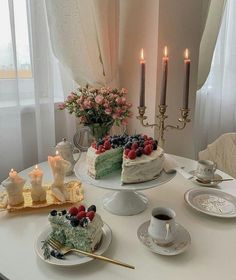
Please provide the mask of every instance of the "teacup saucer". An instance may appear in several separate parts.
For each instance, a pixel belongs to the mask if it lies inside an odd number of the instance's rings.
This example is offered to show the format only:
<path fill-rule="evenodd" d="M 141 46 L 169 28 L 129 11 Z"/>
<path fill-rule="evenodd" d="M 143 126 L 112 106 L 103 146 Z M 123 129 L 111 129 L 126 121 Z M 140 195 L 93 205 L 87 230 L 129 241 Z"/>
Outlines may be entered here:
<path fill-rule="evenodd" d="M 203 186 L 209 187 L 213 186 L 212 187 L 216 186 L 220 183 L 219 181 L 207 183 L 200 182 L 196 180 L 197 178 L 198 177 L 194 177 L 193 179 L 192 177 L 192 181 L 197 184 Z M 213 179 L 216 180 L 221 180 L 222 178 L 222 176 L 216 173 L 215 172 Z M 196 170 L 193 170 L 189 172 L 191 174 L 195 176 L 196 176 Z"/>
<path fill-rule="evenodd" d="M 158 254 L 170 256 L 177 255 L 184 252 L 188 247 L 191 243 L 191 238 L 189 232 L 181 225 L 177 223 L 176 224 L 176 237 L 174 241 L 168 246 L 161 246 L 155 243 L 153 239 L 149 236 L 148 232 L 148 228 L 150 223 L 150 220 L 145 222 L 141 225 L 140 226 L 137 231 L 137 235 L 140 241 L 153 252 Z"/>

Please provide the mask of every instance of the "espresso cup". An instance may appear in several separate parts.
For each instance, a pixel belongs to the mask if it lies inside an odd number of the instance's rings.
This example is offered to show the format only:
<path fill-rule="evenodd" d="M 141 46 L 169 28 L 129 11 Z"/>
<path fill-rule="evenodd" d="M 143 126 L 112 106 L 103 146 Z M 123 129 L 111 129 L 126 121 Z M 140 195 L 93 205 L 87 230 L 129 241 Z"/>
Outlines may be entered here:
<path fill-rule="evenodd" d="M 201 179 L 210 180 L 214 178 L 214 174 L 216 170 L 216 163 L 212 162 L 214 161 L 206 160 L 199 160 L 198 163 L 196 172 L 196 176 Z"/>
<path fill-rule="evenodd" d="M 148 233 L 151 238 L 159 245 L 166 246 L 171 243 L 172 243 L 175 238 L 176 234 L 176 227 L 175 218 L 176 214 L 175 213 L 172 209 L 164 207 L 157 207 L 152 210 L 150 224 L 148 228 Z"/>

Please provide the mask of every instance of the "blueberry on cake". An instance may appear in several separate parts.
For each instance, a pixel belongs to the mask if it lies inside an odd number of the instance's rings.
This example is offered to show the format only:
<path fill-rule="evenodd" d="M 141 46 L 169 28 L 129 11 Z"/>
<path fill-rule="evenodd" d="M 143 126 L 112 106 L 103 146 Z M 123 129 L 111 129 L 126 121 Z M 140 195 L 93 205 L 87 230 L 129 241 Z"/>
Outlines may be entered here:
<path fill-rule="evenodd" d="M 103 231 L 102 230 L 103 222 L 99 214 L 96 213 L 96 206 L 92 205 L 86 209 L 82 204 L 78 207 L 73 207 L 68 210 L 59 211 L 53 210 L 49 213 L 48 219 L 51 225 L 52 229 L 49 238 L 52 237 L 58 241 L 62 244 L 71 248 L 79 249 L 84 251 L 91 252 L 95 251 L 99 245 L 102 238 Z"/>
<path fill-rule="evenodd" d="M 105 138 L 93 143 L 88 150 L 86 159 L 87 163 L 89 176 L 95 179 L 99 179 L 109 174 L 115 170 L 121 169 L 121 181 L 123 184 L 132 183 L 139 183 L 155 179 L 161 172 L 163 168 L 164 156 L 163 158 L 164 152 L 162 148 L 158 146 L 158 142 L 151 137 L 144 135 L 135 135 L 133 136 L 124 135 L 120 136 L 106 136 Z"/>

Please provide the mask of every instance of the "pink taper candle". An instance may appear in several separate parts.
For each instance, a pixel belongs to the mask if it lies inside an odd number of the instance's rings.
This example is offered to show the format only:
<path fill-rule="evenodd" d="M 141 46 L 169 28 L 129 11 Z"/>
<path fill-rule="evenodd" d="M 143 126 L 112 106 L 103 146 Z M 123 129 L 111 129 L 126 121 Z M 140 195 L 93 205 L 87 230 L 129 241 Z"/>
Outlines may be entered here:
<path fill-rule="evenodd" d="M 140 96 L 140 101 L 139 105 L 140 107 L 144 107 L 145 105 L 145 69 L 146 63 L 144 59 L 144 52 L 142 48 L 141 51 L 140 59 L 141 71 L 141 79 Z"/>
<path fill-rule="evenodd" d="M 184 59 L 185 69 L 184 87 L 183 90 L 183 109 L 188 109 L 189 90 L 189 86 L 190 70 L 190 65 L 189 52 L 187 48 L 185 51 Z"/>
<path fill-rule="evenodd" d="M 166 105 L 166 95 L 167 83 L 168 67 L 168 53 L 167 46 L 165 46 L 164 51 L 164 55 L 162 60 L 163 62 L 163 75 L 161 88 L 161 92 L 160 105 Z"/>

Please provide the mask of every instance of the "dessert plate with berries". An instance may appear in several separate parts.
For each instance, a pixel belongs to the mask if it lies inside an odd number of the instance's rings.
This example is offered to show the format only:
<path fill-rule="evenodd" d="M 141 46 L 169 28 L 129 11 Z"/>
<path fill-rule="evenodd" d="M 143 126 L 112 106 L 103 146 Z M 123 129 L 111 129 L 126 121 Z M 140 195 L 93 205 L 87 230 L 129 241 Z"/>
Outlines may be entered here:
<path fill-rule="evenodd" d="M 70 247 L 84 251 L 94 253 L 97 255 L 103 254 L 108 248 L 111 242 L 112 234 L 110 227 L 102 221 L 100 215 L 96 213 L 96 206 L 92 205 L 86 209 L 84 205 L 80 205 L 79 207 L 71 207 L 68 211 L 66 210 L 59 211 L 53 210 L 49 213 L 48 218 L 50 224 L 43 228 L 36 239 L 35 244 L 35 251 L 40 258 L 47 263 L 59 266 L 74 266 L 91 261 L 94 258 L 72 252 L 72 253 L 64 255 L 59 251 L 55 250 L 55 248 L 49 241 L 53 239 L 63 246 L 70 244 Z"/>
<path fill-rule="evenodd" d="M 47 225 L 40 233 L 37 238 L 35 244 L 35 250 L 38 256 L 45 262 L 53 265 L 62 266 L 74 266 L 89 262 L 93 260 L 93 258 L 92 258 L 74 253 L 68 254 L 64 257 L 59 254 L 60 253 L 54 251 L 55 255 L 47 259 L 44 258 L 44 251 L 42 248 L 42 241 L 48 238 L 48 237 L 51 232 L 51 226 Z M 94 253 L 98 255 L 101 255 L 108 249 L 112 239 L 112 232 L 110 228 L 107 224 L 104 224 L 102 228 L 103 234 L 101 242 L 97 250 L 92 253 Z"/>

